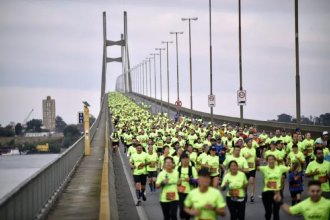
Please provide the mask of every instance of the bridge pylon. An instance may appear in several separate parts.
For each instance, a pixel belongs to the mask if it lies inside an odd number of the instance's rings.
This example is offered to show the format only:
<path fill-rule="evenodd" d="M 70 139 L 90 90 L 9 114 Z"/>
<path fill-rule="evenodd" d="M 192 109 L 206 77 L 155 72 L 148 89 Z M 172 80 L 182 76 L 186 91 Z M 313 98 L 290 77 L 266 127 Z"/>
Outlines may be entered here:
<path fill-rule="evenodd" d="M 124 34 L 121 34 L 121 39 L 117 41 L 112 41 L 107 39 L 106 20 L 106 12 L 103 12 L 103 51 L 102 68 L 101 91 L 101 104 L 105 93 L 106 83 L 106 75 L 107 63 L 114 62 L 122 62 L 122 73 L 123 77 L 118 77 L 116 84 L 116 90 L 118 90 L 126 93 L 132 91 L 131 82 L 130 65 L 128 47 L 128 43 L 127 38 L 128 40 L 127 27 L 127 13 L 128 12 L 124 11 Z M 114 46 L 121 46 L 121 57 L 111 58 L 107 57 L 107 47 L 111 47 Z M 121 79 L 121 84 L 118 83 L 118 79 Z"/>

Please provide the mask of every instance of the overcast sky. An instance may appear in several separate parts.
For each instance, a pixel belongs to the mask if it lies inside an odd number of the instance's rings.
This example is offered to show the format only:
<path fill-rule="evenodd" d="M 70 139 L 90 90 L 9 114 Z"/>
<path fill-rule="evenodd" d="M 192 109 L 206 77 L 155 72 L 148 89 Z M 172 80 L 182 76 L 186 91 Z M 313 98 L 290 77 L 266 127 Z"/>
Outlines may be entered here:
<path fill-rule="evenodd" d="M 68 123 L 77 123 L 77 112 L 82 109 L 82 101 L 88 101 L 91 105 L 91 113 L 97 117 L 99 108 L 103 37 L 102 28 L 102 12 L 107 11 L 107 32 L 109 40 L 118 40 L 123 30 L 123 10 L 128 12 L 128 38 L 131 66 L 138 64 L 158 47 L 164 47 L 160 41 L 176 39 L 168 33 L 172 31 L 183 31 L 179 38 L 180 97 L 184 106 L 189 107 L 189 71 L 188 22 L 181 22 L 181 17 L 198 17 L 198 21 L 192 22 L 192 44 L 194 109 L 208 111 L 207 96 L 209 92 L 209 55 L 208 0 L 93 0 L 0 0 L 0 124 L 5 125 L 12 121 L 21 123 L 33 108 L 32 118 L 42 118 L 42 99 L 49 95 L 56 100 L 56 115 L 60 115 Z M 244 110 L 245 117 L 264 120 L 273 119 L 284 112 L 295 116 L 295 59 L 294 26 L 294 0 L 242 0 L 242 33 L 243 87 L 247 92 L 247 104 Z M 322 113 L 330 112 L 330 76 L 329 72 L 330 66 L 330 0 L 305 0 L 299 2 L 301 100 L 302 116 L 318 116 Z M 239 117 L 239 109 L 237 105 L 236 92 L 239 86 L 238 39 L 238 1 L 230 0 L 213 0 L 212 16 L 213 60 L 213 85 L 216 98 L 215 114 Z M 175 44 L 169 48 L 170 64 L 170 99 L 173 103 L 176 98 L 176 69 Z M 107 90 L 114 90 L 116 77 L 121 74 L 121 63 L 110 63 L 107 68 Z M 165 55 L 163 57 L 163 99 L 167 99 Z M 108 57 L 116 57 L 120 55 L 120 47 L 108 48 Z M 160 62 L 157 58 L 157 71 Z"/>

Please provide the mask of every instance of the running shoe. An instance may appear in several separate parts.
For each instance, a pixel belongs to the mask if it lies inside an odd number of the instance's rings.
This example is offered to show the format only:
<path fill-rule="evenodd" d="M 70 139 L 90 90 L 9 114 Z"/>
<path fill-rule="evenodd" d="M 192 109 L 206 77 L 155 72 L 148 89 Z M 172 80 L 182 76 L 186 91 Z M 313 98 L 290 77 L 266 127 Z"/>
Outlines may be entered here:
<path fill-rule="evenodd" d="M 147 200 L 146 195 L 146 193 L 143 193 L 142 196 L 143 201 L 146 201 Z"/>
<path fill-rule="evenodd" d="M 141 201 L 139 200 L 138 199 L 136 206 L 140 206 L 141 205 Z"/>
<path fill-rule="evenodd" d="M 253 203 L 254 203 L 254 196 L 251 196 L 250 198 L 250 202 Z"/>

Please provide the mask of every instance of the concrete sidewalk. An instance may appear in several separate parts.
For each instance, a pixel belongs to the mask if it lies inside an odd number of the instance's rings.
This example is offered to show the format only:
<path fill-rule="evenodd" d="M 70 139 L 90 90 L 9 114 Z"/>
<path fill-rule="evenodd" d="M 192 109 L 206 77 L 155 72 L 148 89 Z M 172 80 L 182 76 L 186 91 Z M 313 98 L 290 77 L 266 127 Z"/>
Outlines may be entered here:
<path fill-rule="evenodd" d="M 99 218 L 101 182 L 103 162 L 105 139 L 105 115 L 103 112 L 98 129 L 91 144 L 91 156 L 84 157 L 69 183 L 48 215 L 48 219 L 52 220 L 65 219 L 86 219 L 90 220 Z"/>

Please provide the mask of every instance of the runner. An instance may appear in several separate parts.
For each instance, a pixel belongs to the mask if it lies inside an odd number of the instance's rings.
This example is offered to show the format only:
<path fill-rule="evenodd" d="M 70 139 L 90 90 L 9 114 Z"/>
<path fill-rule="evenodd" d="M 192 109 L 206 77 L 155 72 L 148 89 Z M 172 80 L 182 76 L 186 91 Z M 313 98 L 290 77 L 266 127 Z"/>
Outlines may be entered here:
<path fill-rule="evenodd" d="M 244 147 L 241 151 L 241 155 L 247 160 L 248 164 L 248 173 L 246 173 L 246 176 L 250 184 L 250 202 L 252 203 L 254 202 L 255 186 L 256 167 L 257 158 L 256 155 L 256 149 L 252 147 L 252 139 L 248 139 L 250 138 L 246 139 L 246 147 Z"/>
<path fill-rule="evenodd" d="M 298 161 L 294 161 L 291 166 L 291 170 L 289 174 L 288 181 L 289 179 L 289 190 L 291 195 L 292 203 L 290 204 L 295 205 L 297 202 L 298 204 L 301 200 L 301 194 L 303 190 L 303 172 L 301 171 L 300 164 Z"/>
<path fill-rule="evenodd" d="M 141 196 L 144 202 L 145 201 L 146 201 L 145 189 L 146 181 L 146 160 L 147 154 L 142 150 L 142 146 L 140 145 L 141 144 L 137 145 L 136 150 L 137 152 L 130 157 L 130 161 L 131 169 L 133 169 L 133 177 L 135 184 L 136 191 L 136 195 L 138 200 L 136 206 L 139 206 L 141 203 Z"/>
<path fill-rule="evenodd" d="M 177 188 L 179 181 L 179 175 L 178 171 L 174 170 L 173 169 L 174 165 L 174 161 L 172 157 L 165 157 L 164 162 L 164 170 L 160 172 L 157 178 L 156 182 L 156 186 L 157 188 L 161 188 L 160 198 L 160 202 L 164 218 L 164 220 L 176 220 L 177 218 L 177 212 L 179 196 L 178 195 L 178 188 Z"/>
<path fill-rule="evenodd" d="M 282 199 L 279 197 L 275 198 L 275 201 L 281 206 L 284 211 L 290 215 L 303 215 L 305 220 L 315 220 L 313 219 L 322 220 L 329 220 L 330 218 L 330 200 L 326 199 L 325 198 L 321 196 L 322 191 L 321 186 L 321 182 L 314 180 L 313 180 L 309 182 L 308 187 L 308 192 L 309 198 L 308 198 L 301 202 L 291 207 L 285 203 L 283 203 Z"/>
<path fill-rule="evenodd" d="M 322 196 L 323 196 L 328 199 L 330 198 L 330 189 L 329 185 L 330 171 L 330 162 L 324 160 L 324 156 L 322 147 L 317 147 L 314 149 L 314 153 L 317 159 L 311 162 L 310 162 L 306 169 L 306 171 L 305 175 L 308 177 L 312 177 L 313 180 L 317 180 L 321 182 Z"/>
<path fill-rule="evenodd" d="M 116 153 L 119 145 L 119 135 L 117 130 L 116 128 L 112 134 L 111 133 L 111 138 L 113 150 L 113 151 L 111 152 Z"/>
<path fill-rule="evenodd" d="M 262 199 L 265 210 L 265 218 L 266 220 L 270 220 L 272 215 L 274 220 L 279 220 L 279 211 L 280 207 L 279 204 L 275 203 L 273 199 L 274 198 L 281 197 L 280 193 L 281 187 L 281 182 L 282 174 L 289 171 L 289 168 L 288 168 L 284 166 L 277 166 L 276 163 L 276 159 L 274 155 L 268 155 L 266 159 L 268 164 L 268 165 L 264 166 L 260 166 L 256 168 L 263 174 L 264 178 L 264 186 L 262 194 Z"/>
<path fill-rule="evenodd" d="M 229 162 L 233 160 L 235 160 L 238 164 L 240 172 L 241 171 L 245 173 L 247 173 L 249 172 L 249 168 L 247 160 L 242 156 L 241 155 L 241 147 L 236 145 L 233 149 L 233 154 L 225 157 L 227 158 L 225 160 L 223 163 L 223 165 L 224 169 L 228 169 Z"/>
<path fill-rule="evenodd" d="M 211 180 L 211 186 L 215 187 L 213 188 L 218 188 L 219 184 L 219 170 L 220 166 L 219 159 L 218 155 L 216 155 L 216 146 L 215 148 L 214 146 L 210 148 L 208 156 L 203 158 L 202 165 L 203 168 L 205 168 L 209 169 Z"/>
<path fill-rule="evenodd" d="M 186 198 L 188 193 L 192 190 L 194 186 L 192 185 L 197 182 L 196 181 L 198 176 L 195 167 L 189 165 L 190 161 L 189 159 L 189 155 L 185 153 L 184 152 L 181 156 L 181 165 L 177 167 L 177 170 L 179 174 L 180 184 L 178 187 L 179 195 L 180 219 L 184 219 L 189 220 L 191 216 L 184 211 L 184 201 Z"/>
<path fill-rule="evenodd" d="M 225 210 L 226 204 L 221 194 L 216 188 L 210 187 L 211 181 L 210 174 L 207 169 L 201 169 L 198 173 L 198 179 L 199 187 L 191 191 L 184 202 L 185 207 L 185 211 L 192 216 L 194 216 L 194 219 L 197 220 L 203 219 L 216 220 L 218 215 L 225 217 Z"/>
<path fill-rule="evenodd" d="M 156 186 L 157 170 L 158 158 L 157 154 L 154 149 L 153 145 L 149 145 L 148 150 L 147 157 L 146 157 L 148 177 L 149 182 L 150 192 L 156 192 Z"/>
<path fill-rule="evenodd" d="M 231 215 L 231 219 L 234 220 L 244 220 L 245 218 L 245 193 L 248 182 L 246 176 L 243 172 L 239 171 L 238 170 L 238 166 L 237 161 L 233 160 L 229 162 L 229 172 L 224 176 L 221 187 L 222 191 L 225 191 L 228 186 L 230 188 L 229 189 L 227 193 L 226 201 Z"/>

